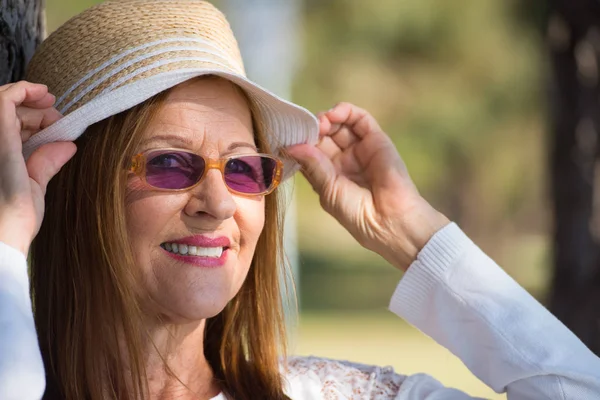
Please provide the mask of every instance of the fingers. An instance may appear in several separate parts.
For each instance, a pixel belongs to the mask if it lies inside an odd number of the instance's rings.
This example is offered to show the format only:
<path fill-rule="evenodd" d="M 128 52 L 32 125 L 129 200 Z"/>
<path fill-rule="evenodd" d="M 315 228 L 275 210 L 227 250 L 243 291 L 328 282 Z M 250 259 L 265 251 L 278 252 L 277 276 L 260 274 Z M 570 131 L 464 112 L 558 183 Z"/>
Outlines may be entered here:
<path fill-rule="evenodd" d="M 49 108 L 54 104 L 55 100 L 53 95 L 49 94 L 47 86 L 23 81 L 16 83 L 0 86 L 0 140 L 3 148 L 10 152 L 19 151 L 22 142 L 16 137 L 21 133 L 22 122 L 17 113 L 17 108 L 22 108 L 45 109 Z M 47 124 L 52 122 L 56 117 L 53 112 L 44 112 L 42 117 L 39 120 L 40 124 Z M 33 132 L 30 126 L 27 129 L 32 132 L 26 132 L 26 136 L 30 136 Z"/>
<path fill-rule="evenodd" d="M 54 96 L 48 93 L 48 89 L 46 85 L 33 83 L 25 81 L 21 81 L 16 83 L 2 86 L 4 89 L 0 91 L 0 99 L 11 102 L 16 106 L 23 104 L 29 107 L 40 108 L 47 108 L 54 104 Z"/>
<path fill-rule="evenodd" d="M 318 116 L 320 131 L 319 133 L 322 141 L 325 138 L 329 138 L 342 150 L 349 147 L 361 139 L 355 134 L 352 131 L 348 126 L 341 124 L 331 122 L 326 113 L 322 113 Z"/>
<path fill-rule="evenodd" d="M 374 117 L 365 110 L 349 103 L 340 103 L 324 114 L 329 120 L 332 127 L 339 125 L 340 127 L 338 130 L 342 127 L 350 128 L 352 132 L 359 138 L 363 138 L 370 133 L 377 132 L 383 132 Z"/>
<path fill-rule="evenodd" d="M 305 144 L 292 146 L 287 148 L 286 152 L 298 162 L 302 167 L 302 172 L 313 188 L 318 193 L 322 194 L 335 178 L 336 174 L 335 168 L 329 157 L 319 149 L 313 146 Z"/>
<path fill-rule="evenodd" d="M 320 138 L 319 142 L 315 147 L 321 151 L 329 160 L 333 160 L 346 150 L 365 138 L 368 134 L 379 133 L 388 139 L 387 135 L 385 135 L 376 121 L 368 112 L 361 108 L 345 102 L 340 103 L 329 110 L 318 114 L 317 116 L 319 123 L 319 134 Z"/>
<path fill-rule="evenodd" d="M 322 137 L 316 147 L 320 150 L 331 160 L 335 159 L 335 157 L 339 156 L 343 151 L 334 141 L 331 137 L 326 136 Z"/>
<path fill-rule="evenodd" d="M 38 109 L 43 109 L 51 107 L 55 104 L 56 99 L 54 95 L 50 93 L 46 93 L 43 97 L 35 100 L 31 100 L 27 99 L 22 102 L 21 105 L 31 108 Z"/>
<path fill-rule="evenodd" d="M 25 107 L 17 107 L 17 116 L 21 122 L 21 138 L 22 142 L 26 141 L 33 135 L 62 118 L 62 116 L 56 109 L 52 107 L 44 109 L 36 109 Z"/>
<path fill-rule="evenodd" d="M 328 111 L 318 114 L 321 141 L 318 145 L 325 144 L 326 154 L 333 156 L 344 150 L 349 148 L 359 141 L 365 138 L 368 134 L 377 133 L 384 134 L 377 122 L 368 112 L 361 108 L 348 103 L 340 103 Z M 330 139 L 331 143 L 326 139 Z"/>
<path fill-rule="evenodd" d="M 8 88 L 12 87 L 15 83 L 10 83 L 0 86 L 0 92 L 1 92 L 8 89 Z"/>
<path fill-rule="evenodd" d="M 76 147 L 74 143 L 70 142 L 53 142 L 45 145 L 36 150 L 29 158 L 26 165 L 30 177 L 37 182 L 44 194 L 48 183 L 53 176 L 57 174 L 64 164 L 72 158 L 76 151 Z"/>

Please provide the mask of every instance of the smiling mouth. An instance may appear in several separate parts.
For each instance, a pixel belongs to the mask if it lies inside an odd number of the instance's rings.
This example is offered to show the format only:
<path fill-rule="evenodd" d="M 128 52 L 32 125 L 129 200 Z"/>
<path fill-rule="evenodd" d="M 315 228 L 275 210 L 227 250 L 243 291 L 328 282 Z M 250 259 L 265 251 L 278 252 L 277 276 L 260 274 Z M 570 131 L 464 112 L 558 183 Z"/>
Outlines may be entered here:
<path fill-rule="evenodd" d="M 229 248 L 225 247 L 205 247 L 193 246 L 184 244 L 176 243 L 168 243 L 168 242 L 160 245 L 163 249 L 171 253 L 183 256 L 207 257 L 212 258 L 220 258 L 224 252 Z"/>

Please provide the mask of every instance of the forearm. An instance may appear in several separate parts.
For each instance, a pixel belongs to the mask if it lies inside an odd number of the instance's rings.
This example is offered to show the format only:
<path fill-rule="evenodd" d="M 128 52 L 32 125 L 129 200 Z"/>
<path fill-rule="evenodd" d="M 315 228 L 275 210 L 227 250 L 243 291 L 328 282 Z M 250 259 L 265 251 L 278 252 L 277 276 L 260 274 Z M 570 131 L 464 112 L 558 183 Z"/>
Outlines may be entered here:
<path fill-rule="evenodd" d="M 42 397 L 45 386 L 45 375 L 34 323 L 29 292 L 26 260 L 21 252 L 0 242 L 0 399 L 7 400 L 37 400 Z"/>
<path fill-rule="evenodd" d="M 516 399 L 563 398 L 567 399 L 594 398 L 600 395 L 600 361 L 563 325 L 472 243 L 456 225 L 451 225 L 436 234 L 420 253 L 405 275 L 391 301 L 391 309 L 458 356 L 473 373 L 498 392 L 507 391 L 510 397 Z"/>
<path fill-rule="evenodd" d="M 400 221 L 390 221 L 385 231 L 390 233 L 384 235 L 379 253 L 396 268 L 405 272 L 417 258 L 418 253 L 422 250 L 435 234 L 451 223 L 450 220 L 444 215 L 433 208 L 423 199 L 419 197 L 419 204 Z"/>

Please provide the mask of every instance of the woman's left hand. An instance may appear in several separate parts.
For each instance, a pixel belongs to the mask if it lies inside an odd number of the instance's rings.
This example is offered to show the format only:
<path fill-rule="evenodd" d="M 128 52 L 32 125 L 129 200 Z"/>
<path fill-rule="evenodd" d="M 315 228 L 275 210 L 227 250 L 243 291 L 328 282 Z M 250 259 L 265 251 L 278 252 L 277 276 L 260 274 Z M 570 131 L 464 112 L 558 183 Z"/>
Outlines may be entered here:
<path fill-rule="evenodd" d="M 348 103 L 340 103 L 329 111 L 319 114 L 320 140 L 316 146 L 303 144 L 286 148 L 287 153 L 302 165 L 302 172 L 319 196 L 322 207 L 342 224 L 362 246 L 378 253 L 399 269 L 406 270 L 415 259 L 418 253 L 435 233 L 450 222 L 421 197 L 409 175 L 405 165 L 390 138 L 382 130 L 374 118 L 366 111 Z"/>

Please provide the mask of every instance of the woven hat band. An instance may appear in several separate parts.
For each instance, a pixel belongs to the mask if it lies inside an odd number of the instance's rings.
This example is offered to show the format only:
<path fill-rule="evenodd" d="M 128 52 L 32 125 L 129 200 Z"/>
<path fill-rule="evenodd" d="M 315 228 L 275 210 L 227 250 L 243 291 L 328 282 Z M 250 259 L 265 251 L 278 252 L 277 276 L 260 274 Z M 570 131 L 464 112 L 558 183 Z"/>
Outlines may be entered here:
<path fill-rule="evenodd" d="M 225 17 L 209 3 L 202 1 L 168 0 L 121 0 L 102 3 L 83 12 L 66 23 L 44 41 L 32 59 L 28 68 L 27 79 L 47 84 L 51 92 L 57 96 L 57 108 L 65 114 L 70 113 L 99 94 L 133 81 L 134 77 L 146 77 L 159 73 L 182 67 L 178 62 L 184 62 L 189 58 L 206 60 L 208 68 L 218 66 L 222 69 L 246 76 L 236 40 Z"/>
<path fill-rule="evenodd" d="M 102 95 L 124 85 L 158 74 L 181 68 L 203 66 L 209 69 L 223 69 L 239 75 L 244 75 L 244 70 L 226 55 L 211 46 L 200 39 L 184 38 L 176 38 L 157 42 L 145 45 L 141 48 L 131 49 L 116 55 L 99 67 L 91 71 L 69 88 L 57 100 L 56 107 L 64 116 L 97 96 Z"/>

